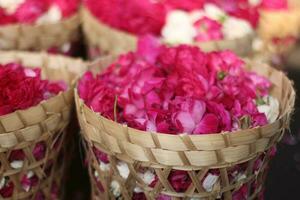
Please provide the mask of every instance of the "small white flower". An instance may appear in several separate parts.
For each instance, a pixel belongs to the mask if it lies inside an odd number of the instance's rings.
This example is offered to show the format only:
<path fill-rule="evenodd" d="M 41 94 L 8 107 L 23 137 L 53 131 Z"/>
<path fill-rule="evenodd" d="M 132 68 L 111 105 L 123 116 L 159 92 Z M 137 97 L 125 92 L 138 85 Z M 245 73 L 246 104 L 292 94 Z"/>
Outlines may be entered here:
<path fill-rule="evenodd" d="M 0 0 L 0 7 L 4 9 L 7 14 L 13 14 L 21 4 L 25 2 L 25 0 Z"/>
<path fill-rule="evenodd" d="M 29 171 L 26 176 L 27 176 L 28 179 L 32 178 L 34 176 L 34 172 L 33 171 Z"/>
<path fill-rule="evenodd" d="M 100 161 L 100 162 L 99 166 L 102 171 L 109 171 L 110 169 L 110 165 L 108 162 L 107 164 L 103 162 Z"/>
<path fill-rule="evenodd" d="M 210 173 L 209 173 L 204 180 L 202 184 L 203 188 L 208 192 L 211 192 L 215 183 L 216 183 L 219 178 L 219 176 L 218 175 L 214 175 Z"/>
<path fill-rule="evenodd" d="M 279 114 L 279 103 L 277 99 L 271 96 L 267 96 L 269 97 L 264 97 L 264 99 L 263 100 L 267 103 L 263 105 L 260 105 L 257 107 L 259 112 L 265 114 L 269 123 L 273 123 L 278 118 Z"/>
<path fill-rule="evenodd" d="M 71 43 L 67 43 L 63 44 L 63 46 L 61 48 L 62 52 L 68 52 L 71 48 Z"/>
<path fill-rule="evenodd" d="M 225 38 L 228 39 L 234 39 L 241 38 L 249 34 L 253 33 L 253 30 L 249 22 L 245 20 L 240 19 L 235 17 L 230 17 L 226 19 L 223 25 L 223 31 L 222 29 Z"/>
<path fill-rule="evenodd" d="M 94 175 L 97 179 L 99 176 L 99 174 L 97 170 L 94 171 Z"/>
<path fill-rule="evenodd" d="M 204 7 L 205 15 L 209 18 L 217 21 L 221 21 L 223 19 L 227 17 L 226 13 L 221 9 L 213 4 L 208 3 L 210 4 L 205 4 Z"/>
<path fill-rule="evenodd" d="M 150 185 L 155 179 L 155 175 L 152 171 L 148 169 L 148 170 L 143 173 L 138 173 L 138 176 L 143 180 L 146 185 Z"/>
<path fill-rule="evenodd" d="M 121 189 L 120 185 L 117 181 L 113 180 L 110 185 L 111 191 L 115 197 L 119 197 L 121 194 Z"/>
<path fill-rule="evenodd" d="M 12 161 L 10 164 L 10 166 L 14 169 L 19 169 L 23 167 L 23 165 L 24 161 L 20 160 L 14 160 L 16 161 Z"/>
<path fill-rule="evenodd" d="M 52 23 L 58 22 L 62 19 L 62 15 L 61 11 L 58 6 L 52 6 L 50 9 L 37 20 L 37 24 Z"/>
<path fill-rule="evenodd" d="M 264 41 L 263 40 L 259 38 L 255 38 L 252 44 L 252 47 L 254 51 L 259 51 L 263 50 L 264 46 Z"/>
<path fill-rule="evenodd" d="M 261 2 L 261 0 L 248 0 L 250 5 L 253 6 L 258 6 Z"/>
<path fill-rule="evenodd" d="M 130 172 L 128 166 L 125 162 L 121 161 L 119 161 L 117 165 L 117 168 L 121 177 L 124 179 L 127 179 L 129 175 Z"/>
<path fill-rule="evenodd" d="M 22 186 L 25 191 L 27 192 L 31 189 L 31 185 L 27 184 L 23 184 Z M 27 171 L 26 178 L 28 179 L 32 178 L 34 176 L 34 172 L 33 171 L 29 171 L 28 173 Z"/>
<path fill-rule="evenodd" d="M 138 186 L 137 185 L 134 189 L 134 192 L 137 193 L 142 193 L 144 191 Z"/>
<path fill-rule="evenodd" d="M 1 189 L 5 186 L 6 182 L 6 178 L 4 177 L 3 177 L 0 182 L 0 189 Z"/>
<path fill-rule="evenodd" d="M 177 43 L 186 44 L 192 44 L 193 40 L 196 35 L 196 29 L 194 28 L 192 20 L 188 12 L 186 12 L 179 10 L 174 10 L 168 14 L 166 21 L 166 23 L 162 30 L 162 36 L 165 42 L 172 44 L 179 44 Z"/>

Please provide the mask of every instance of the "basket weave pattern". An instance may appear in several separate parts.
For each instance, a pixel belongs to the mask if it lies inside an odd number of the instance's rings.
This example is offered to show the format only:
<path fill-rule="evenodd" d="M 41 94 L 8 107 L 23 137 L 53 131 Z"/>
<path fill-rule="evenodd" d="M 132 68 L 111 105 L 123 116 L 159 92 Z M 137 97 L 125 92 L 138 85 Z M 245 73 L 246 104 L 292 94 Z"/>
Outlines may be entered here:
<path fill-rule="evenodd" d="M 44 199 L 53 199 L 52 192 L 54 183 L 59 188 L 64 169 L 62 145 L 64 147 L 66 127 L 70 121 L 73 98 L 73 81 L 84 69 L 83 63 L 79 60 L 74 60 L 58 56 L 49 56 L 45 54 L 19 53 L 13 52 L 0 52 L 0 63 L 18 62 L 27 67 L 41 67 L 42 71 L 42 77 L 51 80 L 65 80 L 69 88 L 66 92 L 62 92 L 55 96 L 47 100 L 43 101 L 38 105 L 25 110 L 19 110 L 10 114 L 0 116 L 0 179 L 5 178 L 12 182 L 14 186 L 13 195 L 9 198 L 0 198 L 6 200 L 29 199 L 36 199 L 38 194 L 44 196 Z M 8 158 L 11 152 L 18 150 L 22 150 L 25 155 L 22 168 L 12 168 Z M 38 177 L 38 183 L 28 191 L 25 191 L 20 182 L 23 176 L 27 174 L 30 170 Z M 37 160 L 32 153 L 34 148 L 38 144 L 44 144 L 46 149 L 43 159 Z"/>
<path fill-rule="evenodd" d="M 34 50 L 38 51 L 42 50 L 46 50 L 52 47 L 60 47 L 66 43 L 73 42 L 79 37 L 79 30 L 80 20 L 77 14 L 69 18 L 63 20 L 57 23 L 49 24 L 34 25 L 18 24 L 14 24 L 10 25 L 0 26 L 0 50 Z"/>
<path fill-rule="evenodd" d="M 120 185 L 123 199 L 128 200 L 132 199 L 133 190 L 135 186 L 139 186 L 144 192 L 147 199 L 156 199 L 159 194 L 170 195 L 172 199 L 176 199 L 191 197 L 209 199 L 215 199 L 220 196 L 224 199 L 232 199 L 232 193 L 246 183 L 249 189 L 253 184 L 257 184 L 257 191 L 252 191 L 250 199 L 254 199 L 263 188 L 263 180 L 270 157 L 270 151 L 282 137 L 289 124 L 290 115 L 294 106 L 295 95 L 292 84 L 284 74 L 260 63 L 252 63 L 248 67 L 249 69 L 267 77 L 271 80 L 274 85 L 271 94 L 280 101 L 280 116 L 278 120 L 271 124 L 261 127 L 229 133 L 202 135 L 193 136 L 184 134 L 180 135 L 172 135 L 155 133 L 140 131 L 112 121 L 107 119 L 96 113 L 86 106 L 75 92 L 75 98 L 78 117 L 82 131 L 82 135 L 86 142 L 87 158 L 89 162 L 89 171 L 92 184 L 92 199 L 116 199 L 110 191 L 110 185 L 112 180 L 116 180 Z M 185 192 L 178 193 L 172 187 L 168 177 L 172 169 L 187 171 L 192 183 Z M 220 175 L 219 182 L 210 193 L 203 189 L 201 182 L 208 171 L 213 169 L 219 171 Z M 153 188 L 146 185 L 138 175 L 140 168 L 145 168 L 153 170 L 159 179 Z M 93 151 L 94 147 L 109 155 L 110 167 L 110 171 L 102 171 L 99 166 L 99 163 Z M 229 178 L 232 168 L 242 163 L 245 167 L 246 178 L 233 182 Z M 121 176 L 117 168 L 117 162 L 121 161 L 127 163 L 130 173 L 126 180 Z M 255 161 L 263 156 L 263 163 L 258 171 L 254 173 L 253 166 Z M 97 181 L 95 178 L 95 170 L 99 176 Z M 97 67 L 101 68 L 104 65 L 99 62 Z M 99 190 L 99 181 L 103 189 Z"/>
<path fill-rule="evenodd" d="M 126 52 L 130 51 L 135 50 L 136 45 L 137 41 L 137 37 L 129 33 L 112 28 L 102 23 L 92 15 L 88 9 L 83 8 L 81 13 L 82 17 L 83 28 L 88 46 L 91 48 L 98 48 L 102 55 L 112 54 L 117 55 Z M 239 55 L 244 56 L 248 55 L 252 50 L 253 35 L 250 34 L 245 36 L 245 37 L 234 40 L 225 40 L 215 41 L 196 43 L 195 45 L 200 47 L 202 50 L 207 51 L 218 50 L 231 49 Z"/>

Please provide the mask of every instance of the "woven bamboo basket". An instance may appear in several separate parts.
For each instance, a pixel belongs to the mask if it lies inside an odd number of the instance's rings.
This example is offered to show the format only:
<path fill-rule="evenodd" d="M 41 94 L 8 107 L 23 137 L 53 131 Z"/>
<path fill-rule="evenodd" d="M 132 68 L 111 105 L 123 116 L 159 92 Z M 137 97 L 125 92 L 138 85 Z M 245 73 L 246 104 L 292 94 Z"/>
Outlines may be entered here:
<path fill-rule="evenodd" d="M 284 39 L 291 37 L 298 38 L 300 33 L 300 7 L 296 6 L 292 6 L 292 8 L 288 11 L 261 11 L 260 15 L 260 19 L 258 31 L 258 34 L 262 39 L 265 42 L 267 50 L 273 53 L 278 53 L 283 54 L 290 51 L 294 45 L 292 44 L 274 44 L 274 38 Z"/>
<path fill-rule="evenodd" d="M 61 47 L 67 43 L 73 42 L 79 39 L 79 31 L 80 21 L 79 16 L 80 15 L 76 14 L 72 16 L 57 23 L 49 24 L 34 25 L 20 24 L 16 24 L 0 26 L 0 50 L 33 50 L 37 51 L 46 50 L 52 47 Z"/>
<path fill-rule="evenodd" d="M 89 48 L 94 48 L 99 49 L 101 55 L 116 55 L 136 49 L 137 37 L 129 33 L 112 28 L 106 25 L 99 20 L 94 17 L 88 9 L 83 8 L 81 12 L 82 17 L 83 30 L 85 37 L 87 43 Z M 206 51 L 219 50 L 230 49 L 239 55 L 244 56 L 248 55 L 252 50 L 252 42 L 255 35 L 249 34 L 242 38 L 237 39 L 233 40 L 226 40 L 216 41 L 197 43 L 195 45 L 200 47 L 202 50 Z"/>
<path fill-rule="evenodd" d="M 120 184 L 122 199 L 131 200 L 135 186 L 140 186 L 148 200 L 155 200 L 159 194 L 164 194 L 172 197 L 172 200 L 189 199 L 216 199 L 220 197 L 227 200 L 232 198 L 232 193 L 245 184 L 250 188 L 253 183 L 258 184 L 256 191 L 252 191 L 248 199 L 255 199 L 263 189 L 263 182 L 271 156 L 270 153 L 282 137 L 289 126 L 290 116 L 293 110 L 295 95 L 292 82 L 281 72 L 261 63 L 247 62 L 247 69 L 269 78 L 273 84 L 271 95 L 277 98 L 280 102 L 280 115 L 274 123 L 261 127 L 233 132 L 224 132 L 220 134 L 198 135 L 172 135 L 140 131 L 107 119 L 96 113 L 84 104 L 75 90 L 75 99 L 78 117 L 86 147 L 90 178 L 92 185 L 92 200 L 116 199 L 110 190 L 111 181 L 115 180 Z M 167 177 L 172 169 L 187 171 L 192 183 L 185 192 L 177 193 L 172 187 Z M 211 192 L 206 192 L 202 187 L 201 182 L 208 171 L 213 169 L 219 171 L 220 179 Z M 153 188 L 146 185 L 138 174 L 140 167 L 145 167 L 154 171 L 158 177 L 158 181 Z M 232 168 L 241 163 L 246 167 L 245 178 L 232 183 L 229 178 L 229 173 Z M 93 149 L 98 149 L 108 155 L 111 168 L 107 171 L 102 171 Z M 128 166 L 130 172 L 126 180 L 122 177 L 117 168 L 117 162 L 124 161 Z M 91 66 L 91 71 L 95 73 L 107 66 L 110 61 L 105 59 L 100 59 Z M 260 156 L 264 156 L 261 167 L 256 173 L 253 169 L 254 163 Z M 95 172 L 99 175 L 96 181 Z M 103 188 L 99 190 L 99 182 Z"/>
<path fill-rule="evenodd" d="M 7 115 L 0 116 L 0 179 L 4 178 L 12 182 L 14 186 L 13 195 L 7 199 L 0 196 L 0 199 L 10 200 L 33 199 L 41 199 L 36 196 L 41 195 L 46 199 L 55 199 L 52 192 L 54 184 L 59 190 L 61 183 L 65 162 L 63 162 L 63 152 L 62 148 L 65 143 L 66 128 L 71 118 L 70 114 L 72 109 L 73 101 L 73 87 L 76 79 L 84 70 L 84 63 L 80 60 L 75 60 L 61 56 L 50 56 L 43 53 L 3 52 L 0 51 L 0 63 L 18 62 L 27 67 L 41 67 L 42 71 L 42 78 L 46 78 L 50 80 L 63 80 L 68 84 L 69 89 L 47 100 L 42 101 L 41 103 L 26 110 L 19 110 Z M 20 181 L 24 174 L 28 173 L 29 171 L 33 172 L 38 178 L 38 184 L 27 191 L 23 189 Z M 22 168 L 12 168 L 9 161 L 9 154 L 15 150 L 22 150 L 25 155 Z M 36 160 L 32 152 L 36 144 L 43 143 L 46 149 L 44 158 Z"/>

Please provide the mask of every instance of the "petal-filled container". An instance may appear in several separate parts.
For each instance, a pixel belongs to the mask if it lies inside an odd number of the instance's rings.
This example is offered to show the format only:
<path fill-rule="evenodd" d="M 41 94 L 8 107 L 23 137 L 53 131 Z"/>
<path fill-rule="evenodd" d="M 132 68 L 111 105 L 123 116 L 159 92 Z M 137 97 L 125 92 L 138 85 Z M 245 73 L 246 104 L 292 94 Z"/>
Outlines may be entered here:
<path fill-rule="evenodd" d="M 252 42 L 259 17 L 258 10 L 250 5 L 243 4 L 247 9 L 237 11 L 233 13 L 228 10 L 224 10 L 217 2 L 212 1 L 208 2 L 201 1 L 175 1 L 171 0 L 163 1 L 152 1 L 148 0 L 136 1 L 115 1 L 105 0 L 101 1 L 93 0 L 85 0 L 83 4 L 82 15 L 83 28 L 88 47 L 90 58 L 94 58 L 100 55 L 125 53 L 124 52 L 135 49 L 137 42 L 137 38 L 142 35 L 151 34 L 159 38 L 164 42 L 171 45 L 184 44 L 191 44 L 198 46 L 207 51 L 230 49 L 240 55 L 246 56 L 252 51 Z"/>
<path fill-rule="evenodd" d="M 79 5 L 79 0 L 56 0 L 52 1 L 44 0 L 19 0 L 15 1 L 7 0 L 0 1 L 0 50 L 15 50 L 38 51 L 48 51 L 52 53 L 59 53 L 69 55 L 75 55 L 77 49 L 79 38 L 79 29 L 80 21 L 78 13 Z"/>
<path fill-rule="evenodd" d="M 0 149 L 1 147 L 0 160 L 1 171 L 0 180 L 0 199 L 36 199 L 40 200 L 47 199 L 60 199 L 63 173 L 65 162 L 63 162 L 65 155 L 65 142 L 66 130 L 71 118 L 71 112 L 73 105 L 73 87 L 78 76 L 85 70 L 84 63 L 80 60 L 75 60 L 61 56 L 52 56 L 45 54 L 41 54 L 18 52 L 0 52 L 0 74 L 1 78 L 0 107 Z"/>
<path fill-rule="evenodd" d="M 270 160 L 276 152 L 276 146 L 289 126 L 290 116 L 293 110 L 295 95 L 292 83 L 284 74 L 262 63 L 242 60 L 230 51 L 204 52 L 196 47 L 183 45 L 176 47 L 153 45 L 146 40 L 139 42 L 138 51 L 125 54 L 117 58 L 100 59 L 92 65 L 79 81 L 75 95 L 78 117 L 85 142 L 90 178 L 92 186 L 92 199 L 143 199 L 160 200 L 183 199 L 232 199 L 236 200 L 260 198 L 263 194 L 265 177 Z"/>

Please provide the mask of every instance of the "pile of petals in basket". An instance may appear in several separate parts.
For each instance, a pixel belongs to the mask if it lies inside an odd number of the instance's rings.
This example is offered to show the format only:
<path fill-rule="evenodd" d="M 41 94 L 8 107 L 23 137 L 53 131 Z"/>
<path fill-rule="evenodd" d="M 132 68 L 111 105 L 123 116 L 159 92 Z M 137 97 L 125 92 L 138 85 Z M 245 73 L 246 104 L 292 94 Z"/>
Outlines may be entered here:
<path fill-rule="evenodd" d="M 30 107 L 38 104 L 42 101 L 50 98 L 56 95 L 60 92 L 66 90 L 67 86 L 63 81 L 59 82 L 51 82 L 47 80 L 42 80 L 41 75 L 41 70 L 38 68 L 24 68 L 21 64 L 15 63 L 7 63 L 9 64 L 0 65 L 0 86 L 1 90 L 0 95 L 0 116 L 19 110 L 26 109 Z"/>
<path fill-rule="evenodd" d="M 226 51 L 205 53 L 198 48 L 184 45 L 176 47 L 167 47 L 159 44 L 152 37 L 148 36 L 139 41 L 138 50 L 121 56 L 102 73 L 95 76 L 90 72 L 86 72 L 79 82 L 78 88 L 79 94 L 87 106 L 107 118 L 140 130 L 173 134 L 179 134 L 183 133 L 195 135 L 217 133 L 225 131 L 232 131 L 266 125 L 275 121 L 279 113 L 279 104 L 276 98 L 270 96 L 269 91 L 272 85 L 270 81 L 263 77 L 244 69 L 245 63 L 232 52 Z M 176 192 L 185 192 L 191 183 L 191 179 L 186 171 L 172 170 L 169 176 L 169 181 Z M 217 170 L 210 170 L 201 182 L 206 191 L 212 191 L 214 187 L 218 183 L 220 174 Z M 141 179 L 150 187 L 154 187 L 157 182 L 158 178 L 153 170 L 141 167 L 140 172 Z M 100 169 L 104 171 L 110 170 L 110 163 L 107 155 L 95 148 L 94 152 L 99 161 Z M 236 181 L 245 178 L 245 166 L 239 165 L 232 168 L 230 181 Z M 127 179 L 129 174 L 129 170 L 126 162 L 120 161 L 116 164 L 122 178 Z M 120 185 L 115 179 L 111 184 L 112 191 L 115 196 L 120 195 Z M 253 170 L 258 171 L 261 165 L 263 158 L 257 160 Z M 247 195 L 247 186 L 244 186 L 236 195 Z M 136 186 L 135 195 L 143 192 L 140 188 Z M 95 179 L 100 175 L 95 172 Z M 99 189 L 104 189 L 99 182 Z"/>
<path fill-rule="evenodd" d="M 42 101 L 50 98 L 67 89 L 67 85 L 63 82 L 49 82 L 51 81 L 41 79 L 41 70 L 37 68 L 26 68 L 20 64 L 16 63 L 9 63 L 7 64 L 0 64 L 0 86 L 1 90 L 0 95 L 0 116 L 4 116 L 15 111 L 29 108 L 38 104 Z M 25 161 L 27 156 L 23 150 L 19 149 L 20 150 L 14 150 L 9 153 L 8 162 L 12 170 L 21 170 L 24 166 Z M 25 192 L 30 191 L 32 187 L 37 186 L 39 182 L 39 178 L 34 171 L 29 170 L 21 177 L 20 182 L 21 186 Z M 12 180 L 8 176 L 2 178 L 0 181 L 0 196 L 7 198 L 12 196 L 15 186 Z M 44 141 L 35 144 L 35 145 L 31 153 L 36 161 L 40 161 L 45 158 L 47 146 Z M 49 162 L 49 166 L 45 168 L 45 173 L 49 175 L 51 166 Z M 54 145 L 55 148 L 58 145 Z"/>
<path fill-rule="evenodd" d="M 79 5 L 79 0 L 0 0 L 0 26 L 15 24 L 31 24 L 38 25 L 52 23 L 57 23 L 64 19 L 72 16 L 77 12 Z M 58 52 L 63 53 L 68 55 L 72 54 L 72 49 L 75 44 L 67 43 L 61 47 L 52 47 L 49 51 L 54 53 Z"/>
<path fill-rule="evenodd" d="M 224 1 L 212 0 L 184 0 L 178 1 L 170 0 L 152 1 L 148 0 L 118 1 L 104 0 L 100 1 L 92 0 L 86 0 L 86 5 L 97 18 L 113 27 L 138 35 L 148 34 L 149 33 L 161 36 L 167 43 L 187 43 L 240 38 L 253 32 L 257 25 L 259 18 L 258 8 L 260 4 L 254 5 L 247 1 L 242 0 L 234 1 L 227 1 L 225 6 Z M 230 31 L 233 29 L 237 31 Z"/>

